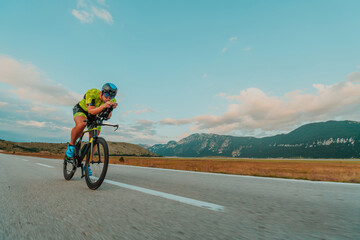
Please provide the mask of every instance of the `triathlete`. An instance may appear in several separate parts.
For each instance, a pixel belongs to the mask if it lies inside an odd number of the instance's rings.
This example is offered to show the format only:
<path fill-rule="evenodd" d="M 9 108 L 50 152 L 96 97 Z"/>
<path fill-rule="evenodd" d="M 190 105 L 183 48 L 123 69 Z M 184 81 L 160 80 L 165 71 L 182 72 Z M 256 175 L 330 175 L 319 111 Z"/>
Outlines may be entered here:
<path fill-rule="evenodd" d="M 73 111 L 73 115 L 75 126 L 71 132 L 71 138 L 70 143 L 67 148 L 66 155 L 69 158 L 73 158 L 75 153 L 75 145 L 76 141 L 82 134 L 86 126 L 86 122 L 83 121 L 88 118 L 93 118 L 97 114 L 101 112 L 106 108 L 112 107 L 116 108 L 117 104 L 115 98 L 117 92 L 117 88 L 114 84 L 110 83 L 103 84 L 103 86 L 101 91 L 97 89 L 91 89 L 86 92 L 82 100 L 74 106 Z M 111 117 L 112 113 L 110 113 L 109 118 Z M 97 132 L 100 133 L 100 131 Z"/>

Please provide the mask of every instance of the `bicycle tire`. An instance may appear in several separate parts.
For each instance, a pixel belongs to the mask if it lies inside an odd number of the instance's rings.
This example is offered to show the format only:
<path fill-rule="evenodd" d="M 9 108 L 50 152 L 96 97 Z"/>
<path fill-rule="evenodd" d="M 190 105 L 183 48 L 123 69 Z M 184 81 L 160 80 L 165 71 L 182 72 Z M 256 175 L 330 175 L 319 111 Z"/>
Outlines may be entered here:
<path fill-rule="evenodd" d="M 74 163 L 67 159 L 67 158 L 65 155 L 63 166 L 63 174 L 65 179 L 67 180 L 71 180 L 71 179 L 74 175 L 76 171 L 76 167 Z M 73 159 L 72 161 L 74 161 Z"/>
<path fill-rule="evenodd" d="M 100 187 L 104 180 L 107 172 L 109 159 L 109 152 L 107 143 L 105 139 L 101 137 L 99 137 L 94 141 L 93 148 L 94 150 L 95 148 L 95 152 L 93 158 L 91 158 L 91 151 L 90 147 L 89 149 L 86 156 L 85 173 L 85 178 L 87 185 L 90 189 L 95 190 Z M 96 167 L 96 164 L 101 164 L 102 168 L 98 175 L 100 176 L 94 176 L 94 168 L 92 167 Z M 89 176 L 89 166 L 91 167 L 93 174 L 93 176 Z M 98 158 L 98 161 L 94 162 L 94 157 Z M 97 153 L 96 150 L 97 150 L 99 151 Z M 97 154 L 96 156 L 95 154 L 96 152 Z"/>

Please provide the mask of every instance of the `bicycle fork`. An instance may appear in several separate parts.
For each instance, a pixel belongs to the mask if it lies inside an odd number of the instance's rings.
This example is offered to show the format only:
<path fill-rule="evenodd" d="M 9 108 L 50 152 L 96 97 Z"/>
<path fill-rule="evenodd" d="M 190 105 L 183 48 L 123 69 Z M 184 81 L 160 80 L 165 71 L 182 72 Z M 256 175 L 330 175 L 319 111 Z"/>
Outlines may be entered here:
<path fill-rule="evenodd" d="M 85 144 L 81 150 L 79 158 L 79 162 L 78 164 L 80 165 L 82 174 L 81 177 L 82 179 L 85 175 L 85 164 L 81 161 L 85 158 L 86 152 L 87 154 L 90 150 L 90 158 L 92 157 L 93 151 L 93 146 L 94 138 L 91 138 L 89 142 L 90 143 Z"/>

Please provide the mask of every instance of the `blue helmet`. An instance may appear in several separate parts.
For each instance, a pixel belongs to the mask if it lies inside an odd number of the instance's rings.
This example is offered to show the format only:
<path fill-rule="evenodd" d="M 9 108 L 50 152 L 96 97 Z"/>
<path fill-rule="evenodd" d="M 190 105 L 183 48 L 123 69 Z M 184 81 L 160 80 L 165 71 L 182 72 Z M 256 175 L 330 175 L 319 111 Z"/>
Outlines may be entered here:
<path fill-rule="evenodd" d="M 102 94 L 108 93 L 113 99 L 116 96 L 117 92 L 117 88 L 114 84 L 110 83 L 107 83 L 103 85 L 102 89 L 101 93 L 102 91 Z"/>

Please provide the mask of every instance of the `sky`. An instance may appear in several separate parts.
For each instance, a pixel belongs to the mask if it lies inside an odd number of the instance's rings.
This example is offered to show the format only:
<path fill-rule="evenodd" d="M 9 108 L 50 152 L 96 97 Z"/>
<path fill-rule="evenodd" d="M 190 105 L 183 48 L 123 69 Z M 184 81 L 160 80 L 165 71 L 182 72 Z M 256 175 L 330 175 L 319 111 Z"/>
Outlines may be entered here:
<path fill-rule="evenodd" d="M 227 135 L 263 137 L 291 131 L 304 124 L 332 120 L 360 120 L 360 0 L 329 0 L 307 1 L 235 0 L 216 1 L 210 0 L 184 1 L 153 0 L 70 0 L 56 1 L 34 0 L 0 1 L 0 139 L 12 141 L 55 142 L 68 142 L 73 125 L 72 108 L 83 96 L 87 90 L 94 88 L 100 89 L 105 82 L 113 82 L 118 88 L 117 100 L 119 104 L 109 122 L 120 126 L 117 132 L 103 126 L 102 136 L 111 141 L 147 144 L 166 143 L 171 140 L 177 141 L 194 133 L 210 133 Z"/>

